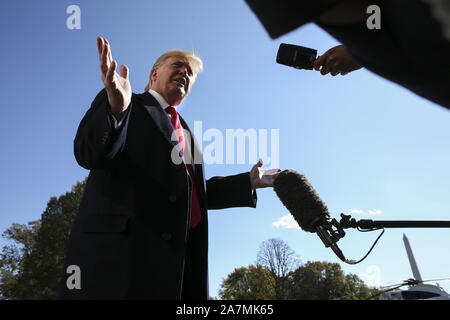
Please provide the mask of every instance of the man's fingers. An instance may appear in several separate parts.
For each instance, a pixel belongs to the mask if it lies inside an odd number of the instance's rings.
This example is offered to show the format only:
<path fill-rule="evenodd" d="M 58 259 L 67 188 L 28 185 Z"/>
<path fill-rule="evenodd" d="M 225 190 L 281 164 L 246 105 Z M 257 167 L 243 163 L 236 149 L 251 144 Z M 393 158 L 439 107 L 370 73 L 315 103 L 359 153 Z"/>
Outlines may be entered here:
<path fill-rule="evenodd" d="M 113 61 L 111 52 L 110 45 L 107 39 L 99 37 L 102 45 L 101 62 L 100 60 L 101 66 L 101 68 L 103 75 L 107 76 L 106 74 L 112 66 Z M 117 67 L 117 63 L 114 69 L 114 71 Z"/>
<path fill-rule="evenodd" d="M 262 167 L 263 163 L 263 161 L 260 157 L 257 163 L 256 163 L 254 167 L 258 167 L 256 168 L 261 167 Z"/>
<path fill-rule="evenodd" d="M 330 70 L 329 65 L 330 64 L 325 64 L 327 65 L 323 65 L 320 71 L 321 74 L 324 75 L 328 74 Z"/>
<path fill-rule="evenodd" d="M 113 83 L 115 71 L 117 67 L 117 62 L 114 60 L 113 60 L 108 70 L 106 75 L 106 79 L 105 79 L 108 85 L 114 84 Z"/>
<path fill-rule="evenodd" d="M 321 59 L 318 63 L 318 67 L 320 68 L 316 68 L 316 70 L 320 70 L 321 75 L 325 75 L 330 71 L 330 67 L 331 63 L 334 63 L 334 58 L 328 50 L 322 57 L 321 55 Z"/>
<path fill-rule="evenodd" d="M 329 73 L 333 76 L 340 74 L 344 75 L 358 69 L 362 67 L 355 61 L 352 58 L 348 53 L 343 45 L 339 45 L 330 49 L 326 52 L 319 58 L 318 58 L 314 64 L 315 70 L 320 70 L 321 75 L 325 75 Z"/>
<path fill-rule="evenodd" d="M 326 51 L 323 55 L 318 57 L 315 62 L 314 65 L 315 70 L 319 71 L 321 66 L 326 66 L 329 62 L 330 57 L 334 54 L 335 51 L 335 47 L 333 47 Z"/>
<path fill-rule="evenodd" d="M 129 74 L 129 68 L 125 65 L 121 65 L 120 68 L 120 76 L 128 80 Z"/>
<path fill-rule="evenodd" d="M 104 82 L 105 86 L 110 86 L 114 84 L 114 77 L 116 72 L 117 66 L 117 61 L 113 60 L 110 48 L 110 45 L 108 40 L 99 36 L 97 38 L 97 44 L 98 50 L 100 57 L 100 65 L 102 74 L 102 78 Z M 129 68 L 125 65 L 121 65 L 119 69 L 120 76 L 128 80 L 129 78 Z"/>
<path fill-rule="evenodd" d="M 320 71 L 322 75 L 327 75 L 330 71 L 332 75 L 335 75 L 335 67 L 339 62 L 338 63 L 338 58 L 334 53 L 330 53 L 328 56 L 326 61 L 322 67 Z"/>
<path fill-rule="evenodd" d="M 336 61 L 336 62 L 333 63 L 330 69 L 330 74 L 333 76 L 335 76 L 341 72 L 342 68 L 342 67 L 341 63 L 340 63 Z"/>
<path fill-rule="evenodd" d="M 314 65 L 314 69 L 317 71 L 319 71 L 326 57 L 324 56 L 326 55 L 321 55 L 323 56 L 320 56 L 315 60 Z"/>
<path fill-rule="evenodd" d="M 97 39 L 97 45 L 99 56 L 101 72 L 102 72 L 102 75 L 106 75 L 108 67 L 105 61 L 105 47 L 104 43 L 103 38 L 102 38 L 98 36 Z"/>
<path fill-rule="evenodd" d="M 110 45 L 107 39 L 101 37 L 97 37 L 97 44 L 100 57 L 100 62 L 104 64 L 107 64 L 109 68 L 111 62 L 113 61 L 111 52 Z"/>
<path fill-rule="evenodd" d="M 106 48 L 107 52 L 106 50 L 107 58 L 109 63 L 113 63 L 111 62 L 113 61 L 111 51 L 110 44 L 107 39 L 104 39 L 106 44 Z"/>
<path fill-rule="evenodd" d="M 107 57 L 107 48 L 102 39 L 102 49 L 100 59 L 100 65 L 103 77 L 104 75 L 105 77 L 107 73 L 109 68 L 110 68 L 111 64 Z"/>
<path fill-rule="evenodd" d="M 98 47 L 99 58 L 101 58 L 103 45 L 103 41 L 101 37 L 97 36 L 97 49 Z"/>

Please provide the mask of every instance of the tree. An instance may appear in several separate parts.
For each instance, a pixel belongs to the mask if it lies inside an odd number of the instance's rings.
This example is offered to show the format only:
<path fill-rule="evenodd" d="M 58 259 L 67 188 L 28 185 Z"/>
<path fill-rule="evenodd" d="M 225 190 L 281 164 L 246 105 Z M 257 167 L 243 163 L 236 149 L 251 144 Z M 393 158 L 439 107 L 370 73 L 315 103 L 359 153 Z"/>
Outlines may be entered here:
<path fill-rule="evenodd" d="M 13 240 L 15 244 L 4 247 L 0 257 L 0 295 L 5 299 L 56 299 L 66 253 L 72 222 L 76 215 L 85 187 L 85 181 L 74 185 L 71 191 L 57 198 L 52 196 L 40 220 L 27 224 L 30 226 L 15 224 L 3 233 L 3 237 Z"/>
<path fill-rule="evenodd" d="M 220 298 L 226 300 L 267 300 L 274 299 L 275 295 L 275 280 L 269 271 L 260 265 L 255 266 L 251 265 L 246 267 L 237 268 L 222 281 L 221 288 L 219 291 Z"/>
<path fill-rule="evenodd" d="M 14 242 L 14 244 L 4 246 L 0 258 L 0 298 L 5 299 L 17 299 L 19 295 L 19 291 L 23 291 L 26 289 L 18 283 L 18 276 L 23 272 L 25 257 L 29 257 L 35 244 L 37 235 L 41 224 L 40 220 L 29 222 L 28 225 L 14 223 L 10 228 L 3 232 L 2 237 Z"/>
<path fill-rule="evenodd" d="M 272 238 L 265 241 L 261 244 L 257 257 L 257 264 L 261 265 L 269 271 L 275 281 L 275 299 L 286 299 L 288 294 L 287 290 L 288 278 L 289 274 L 295 266 L 297 262 L 295 258 L 295 252 L 286 243 L 279 239 Z"/>
<path fill-rule="evenodd" d="M 351 300 L 358 299 L 365 299 L 371 296 L 371 291 L 357 275 L 350 274 L 346 276 L 338 263 L 320 262 L 309 262 L 299 267 L 289 275 L 289 299 L 321 300 L 340 299 L 347 299 Z"/>

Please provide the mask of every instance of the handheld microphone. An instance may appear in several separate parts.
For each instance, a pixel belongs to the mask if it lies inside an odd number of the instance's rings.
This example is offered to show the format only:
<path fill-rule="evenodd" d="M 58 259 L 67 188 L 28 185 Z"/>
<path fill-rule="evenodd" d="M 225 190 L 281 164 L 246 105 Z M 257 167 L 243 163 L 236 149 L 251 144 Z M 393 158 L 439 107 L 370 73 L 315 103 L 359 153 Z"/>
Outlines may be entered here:
<path fill-rule="evenodd" d="M 328 208 L 308 181 L 303 175 L 293 170 L 288 169 L 280 172 L 273 183 L 273 187 L 280 200 L 289 211 L 302 229 L 309 232 L 316 233 L 320 238 L 326 247 L 331 247 L 337 256 L 344 262 L 348 262 L 339 248 L 336 243 L 337 241 L 329 234 L 330 228 Z"/>
<path fill-rule="evenodd" d="M 293 67 L 299 69 L 303 69 L 312 70 L 317 56 L 317 50 L 305 47 L 282 43 L 279 47 L 276 59 L 277 63 Z"/>

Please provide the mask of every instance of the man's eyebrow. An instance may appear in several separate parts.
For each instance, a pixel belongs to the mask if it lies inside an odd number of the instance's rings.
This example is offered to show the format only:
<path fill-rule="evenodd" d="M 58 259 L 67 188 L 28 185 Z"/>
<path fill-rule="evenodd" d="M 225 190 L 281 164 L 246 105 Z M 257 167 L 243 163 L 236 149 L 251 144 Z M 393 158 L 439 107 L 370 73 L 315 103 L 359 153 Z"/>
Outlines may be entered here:
<path fill-rule="evenodd" d="M 177 60 L 173 62 L 173 65 L 186 65 L 186 68 L 187 66 L 189 72 L 192 73 L 193 73 L 192 71 L 192 67 L 191 67 L 189 62 L 187 61 L 179 60 Z"/>

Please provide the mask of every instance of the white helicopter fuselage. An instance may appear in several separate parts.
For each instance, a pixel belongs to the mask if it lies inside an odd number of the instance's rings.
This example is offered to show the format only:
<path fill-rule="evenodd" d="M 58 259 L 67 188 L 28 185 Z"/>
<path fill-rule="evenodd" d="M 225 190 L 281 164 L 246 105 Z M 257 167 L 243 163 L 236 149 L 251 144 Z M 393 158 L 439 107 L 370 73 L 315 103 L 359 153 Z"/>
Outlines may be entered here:
<path fill-rule="evenodd" d="M 418 284 L 409 286 L 408 289 L 400 290 L 395 290 L 381 294 L 379 298 L 381 300 L 450 300 L 450 295 L 445 291 L 438 285 L 422 284 Z"/>
<path fill-rule="evenodd" d="M 416 262 L 408 239 L 404 233 L 403 235 L 403 239 L 406 251 L 413 275 L 414 278 L 404 281 L 405 285 L 409 284 L 408 289 L 388 290 L 379 296 L 379 300 L 450 300 L 450 295 L 441 287 L 436 283 L 435 285 L 429 284 L 425 284 L 420 273 Z"/>

